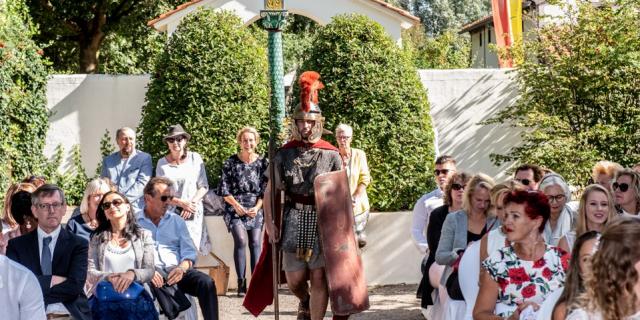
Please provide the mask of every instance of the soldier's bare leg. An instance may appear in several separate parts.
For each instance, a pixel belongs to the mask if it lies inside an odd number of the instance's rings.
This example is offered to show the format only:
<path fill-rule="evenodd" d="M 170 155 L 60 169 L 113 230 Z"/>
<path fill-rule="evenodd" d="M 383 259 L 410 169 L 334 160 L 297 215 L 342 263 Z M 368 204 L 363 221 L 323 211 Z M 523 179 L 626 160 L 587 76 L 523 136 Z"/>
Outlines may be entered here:
<path fill-rule="evenodd" d="M 309 298 L 309 288 L 307 282 L 308 277 L 307 274 L 307 270 L 298 270 L 300 271 L 285 272 L 288 287 L 293 294 L 299 299 L 303 301 Z"/>
<path fill-rule="evenodd" d="M 310 302 L 312 320 L 319 320 L 323 319 L 327 309 L 328 301 L 328 293 L 327 280 L 325 276 L 325 272 L 324 268 L 319 268 L 317 269 L 310 270 L 310 275 L 311 285 L 310 289 L 311 303 Z"/>

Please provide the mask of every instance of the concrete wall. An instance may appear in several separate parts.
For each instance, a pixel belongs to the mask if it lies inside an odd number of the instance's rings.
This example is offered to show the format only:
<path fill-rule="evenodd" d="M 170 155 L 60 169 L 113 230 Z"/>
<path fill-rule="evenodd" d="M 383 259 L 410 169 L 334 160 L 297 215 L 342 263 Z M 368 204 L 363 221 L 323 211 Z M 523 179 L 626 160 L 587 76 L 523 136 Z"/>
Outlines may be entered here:
<path fill-rule="evenodd" d="M 113 136 L 118 128 L 125 126 L 136 128 L 141 118 L 141 112 L 149 79 L 149 75 L 54 75 L 49 79 L 47 87 L 47 107 L 51 112 L 49 129 L 46 137 L 45 155 L 51 157 L 57 145 L 62 145 L 67 152 L 76 144 L 80 145 L 84 168 L 91 177 L 100 160 L 99 142 L 106 130 L 110 131 Z M 68 155 L 63 167 L 70 165 Z M 115 139 L 111 140 L 115 147 Z"/>
<path fill-rule="evenodd" d="M 510 71 L 502 69 L 464 69 L 462 70 L 420 70 L 419 74 L 423 84 L 427 90 L 431 106 L 431 113 L 437 136 L 437 146 L 440 153 L 453 155 L 458 160 L 458 167 L 471 172 L 483 172 L 499 180 L 504 180 L 508 165 L 497 167 L 492 164 L 489 157 L 491 153 L 505 154 L 509 148 L 520 143 L 519 132 L 503 125 L 495 125 L 483 126 L 478 123 L 489 119 L 505 107 L 513 103 L 518 95 Z"/>
<path fill-rule="evenodd" d="M 410 232 L 412 217 L 411 212 L 395 212 L 379 213 L 375 212 L 371 214 L 367 228 L 368 244 L 363 248 L 361 255 L 365 271 L 365 276 L 369 285 L 379 285 L 405 283 L 416 284 L 421 280 L 420 266 L 422 255 L 412 242 Z M 230 288 L 237 288 L 237 279 L 233 259 L 233 242 L 231 234 L 227 230 L 221 217 L 204 217 L 212 241 L 213 247 L 212 251 L 231 267 L 231 275 L 229 283 Z M 212 266 L 216 264 L 211 257 L 199 259 L 198 265 Z"/>

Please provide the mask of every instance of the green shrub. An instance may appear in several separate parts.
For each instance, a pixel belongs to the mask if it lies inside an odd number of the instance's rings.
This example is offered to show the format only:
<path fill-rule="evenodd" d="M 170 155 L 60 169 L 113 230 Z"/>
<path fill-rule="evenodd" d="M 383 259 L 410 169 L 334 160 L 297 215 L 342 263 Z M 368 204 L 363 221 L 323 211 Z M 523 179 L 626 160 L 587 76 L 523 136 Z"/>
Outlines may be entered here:
<path fill-rule="evenodd" d="M 302 71 L 313 70 L 319 72 L 326 87 L 319 94 L 321 108 L 326 119 L 326 128 L 332 130 L 340 123 L 346 123 L 354 127 L 353 147 L 363 149 L 367 155 L 373 181 L 367 192 L 376 210 L 394 210 L 411 208 L 422 193 L 434 187 L 431 171 L 434 156 L 432 131 L 427 96 L 409 56 L 392 41 L 381 26 L 367 17 L 355 14 L 334 17 L 331 23 L 320 30 L 313 42 L 306 61 L 302 66 Z M 297 92 L 294 96 L 293 106 L 299 101 Z"/>
<path fill-rule="evenodd" d="M 491 155 L 497 165 L 510 161 L 538 163 L 560 173 L 570 182 L 576 185 L 585 185 L 590 176 L 591 168 L 598 160 L 607 159 L 629 166 L 640 161 L 640 38 L 639 1 L 615 1 L 605 1 L 597 8 L 586 2 L 579 5 L 575 23 L 552 24 L 540 30 L 536 37 L 538 42 L 527 42 L 523 52 L 527 53 L 524 63 L 519 66 L 516 78 L 520 92 L 520 98 L 513 106 L 505 110 L 489 122 L 496 123 L 507 123 L 524 129 L 522 134 L 523 144 L 513 148 L 505 155 Z"/>
<path fill-rule="evenodd" d="M 238 150 L 235 138 L 237 130 L 246 125 L 255 126 L 260 132 L 267 133 L 269 96 L 268 72 L 266 48 L 260 46 L 238 17 L 228 12 L 215 12 L 211 10 L 200 10 L 184 18 L 180 25 L 167 44 L 164 52 L 157 60 L 147 94 L 139 130 L 140 148 L 150 153 L 155 161 L 169 151 L 162 139 L 169 125 L 180 123 L 192 135 L 190 149 L 201 154 L 205 162 L 210 184 L 215 185 L 218 180 L 223 161 Z M 263 141 L 267 138 L 265 133 Z"/>
<path fill-rule="evenodd" d="M 43 154 L 46 133 L 48 128 L 48 116 L 46 108 L 46 96 L 47 72 L 41 56 L 42 52 L 30 38 L 33 34 L 32 26 L 23 2 L 19 0 L 0 1 L 0 133 L 0 149 L 0 197 L 3 197 L 9 183 L 20 180 L 41 170 L 45 160 Z"/>

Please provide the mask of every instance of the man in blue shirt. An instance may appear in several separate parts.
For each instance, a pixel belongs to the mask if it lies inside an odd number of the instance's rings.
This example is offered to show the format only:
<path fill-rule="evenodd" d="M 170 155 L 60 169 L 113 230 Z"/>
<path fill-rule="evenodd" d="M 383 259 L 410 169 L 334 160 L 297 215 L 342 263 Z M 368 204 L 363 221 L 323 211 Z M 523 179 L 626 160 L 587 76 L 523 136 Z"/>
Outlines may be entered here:
<path fill-rule="evenodd" d="M 117 130 L 116 135 L 116 142 L 120 150 L 104 158 L 102 166 L 101 177 L 109 178 L 117 187 L 119 192 L 123 193 L 128 199 L 133 206 L 135 210 L 142 208 L 144 202 L 143 197 L 143 189 L 151 177 L 153 168 L 151 156 L 147 153 L 135 149 L 136 136 L 132 128 L 124 127 Z"/>
<path fill-rule="evenodd" d="M 192 268 L 197 256 L 195 246 L 190 236 L 183 218 L 168 209 L 168 203 L 173 196 L 173 183 L 170 179 L 163 177 L 155 177 L 144 187 L 144 209 L 138 213 L 137 221 L 141 227 L 150 231 L 155 241 L 155 261 L 156 269 L 167 274 L 166 281 L 169 285 L 177 284 L 178 288 L 183 292 L 197 297 L 205 320 L 218 320 L 218 304 L 215 284 L 209 276 Z M 166 282 L 164 278 L 157 270 L 152 280 L 153 286 L 160 287 Z"/>

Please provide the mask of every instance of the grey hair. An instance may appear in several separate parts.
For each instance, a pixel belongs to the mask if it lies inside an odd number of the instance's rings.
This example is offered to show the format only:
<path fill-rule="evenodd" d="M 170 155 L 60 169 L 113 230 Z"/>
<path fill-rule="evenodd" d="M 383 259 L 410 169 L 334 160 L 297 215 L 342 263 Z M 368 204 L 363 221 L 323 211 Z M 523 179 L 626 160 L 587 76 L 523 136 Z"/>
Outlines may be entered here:
<path fill-rule="evenodd" d="M 550 173 L 543 176 L 540 182 L 538 190 L 543 192 L 546 187 L 557 185 L 564 191 L 567 202 L 571 201 L 571 192 L 569 186 L 566 182 L 563 177 L 556 173 Z"/>
<path fill-rule="evenodd" d="M 115 136 L 116 139 L 118 139 L 123 132 L 126 131 L 131 131 L 134 135 L 135 137 L 135 130 L 129 127 L 124 127 L 117 129 Z"/>
<path fill-rule="evenodd" d="M 352 127 L 346 124 L 342 123 L 338 125 L 335 130 L 336 134 L 341 131 L 342 132 L 348 135 L 353 135 L 353 131 Z"/>

